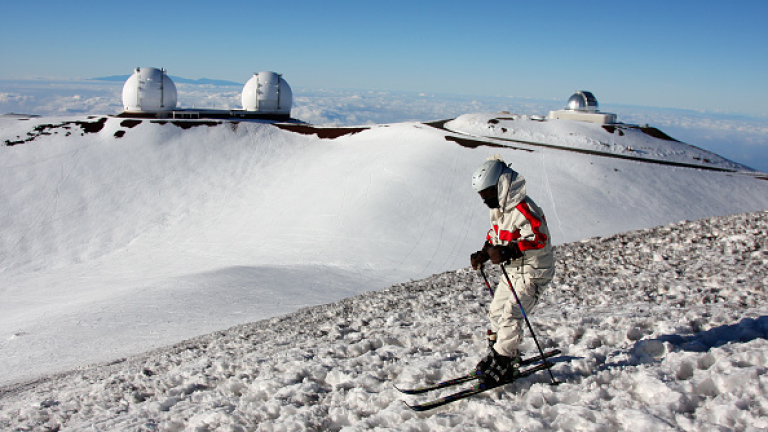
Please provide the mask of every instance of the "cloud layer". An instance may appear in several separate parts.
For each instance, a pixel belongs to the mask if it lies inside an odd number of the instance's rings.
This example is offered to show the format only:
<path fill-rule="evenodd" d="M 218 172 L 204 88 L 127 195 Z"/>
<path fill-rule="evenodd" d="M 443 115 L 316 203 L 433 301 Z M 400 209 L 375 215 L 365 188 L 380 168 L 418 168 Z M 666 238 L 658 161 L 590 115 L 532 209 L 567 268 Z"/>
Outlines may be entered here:
<path fill-rule="evenodd" d="M 521 114 L 546 115 L 548 111 L 563 108 L 569 95 L 563 95 L 563 100 L 538 100 L 521 98 L 412 93 L 371 90 L 298 89 L 294 90 L 293 117 L 312 124 L 341 126 L 392 123 L 410 121 L 425 121 L 453 118 L 466 113 L 508 111 Z M 618 120 L 625 123 L 650 124 L 680 140 L 714 152 L 724 157 L 764 172 L 768 171 L 768 119 L 686 110 L 603 104 L 601 110 L 618 113 Z M 45 116 L 115 114 L 122 111 L 122 82 L 42 80 L 0 80 L 0 114 L 15 113 L 32 114 Z M 242 88 L 238 86 L 200 85 L 177 83 L 179 108 L 201 108 L 242 109 L 240 97 Z"/>

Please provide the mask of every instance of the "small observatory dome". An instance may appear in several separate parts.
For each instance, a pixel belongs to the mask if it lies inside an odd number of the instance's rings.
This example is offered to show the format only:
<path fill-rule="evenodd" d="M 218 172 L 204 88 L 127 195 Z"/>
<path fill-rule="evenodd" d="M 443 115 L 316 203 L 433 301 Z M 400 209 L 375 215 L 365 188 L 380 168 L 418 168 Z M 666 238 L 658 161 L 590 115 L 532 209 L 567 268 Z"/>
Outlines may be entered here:
<path fill-rule="evenodd" d="M 245 111 L 251 111 L 266 114 L 290 115 L 292 103 L 292 90 L 286 81 L 278 73 L 267 71 L 255 73 L 244 86 L 242 94 L 242 104 Z"/>
<path fill-rule="evenodd" d="M 617 120 L 616 114 L 610 113 L 603 113 L 598 110 L 598 102 L 594 95 L 588 91 L 576 91 L 569 99 L 565 109 L 551 111 L 546 118 L 556 120 L 565 120 L 578 121 L 601 124 L 615 124 Z"/>
<path fill-rule="evenodd" d="M 148 67 L 136 68 L 133 74 L 124 84 L 122 96 L 125 111 L 155 112 L 160 111 L 169 111 L 176 108 L 177 100 L 177 91 L 174 83 L 166 74 L 164 69 L 160 69 Z"/>
<path fill-rule="evenodd" d="M 578 111 L 598 111 L 598 103 L 596 98 L 591 92 L 587 91 L 576 91 L 569 99 L 567 105 L 567 110 Z"/>

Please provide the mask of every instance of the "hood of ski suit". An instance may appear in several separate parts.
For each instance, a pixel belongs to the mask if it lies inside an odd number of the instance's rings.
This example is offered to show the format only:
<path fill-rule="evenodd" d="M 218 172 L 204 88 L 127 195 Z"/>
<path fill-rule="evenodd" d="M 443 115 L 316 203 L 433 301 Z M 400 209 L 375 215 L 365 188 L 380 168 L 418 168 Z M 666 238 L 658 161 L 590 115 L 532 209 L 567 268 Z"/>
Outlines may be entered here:
<path fill-rule="evenodd" d="M 498 192 L 499 208 L 492 211 L 501 212 L 510 212 L 520 203 L 526 198 L 526 192 L 525 179 L 521 174 L 508 167 L 505 167 L 497 183 Z"/>
<path fill-rule="evenodd" d="M 538 237 L 548 237 L 549 233 L 542 210 L 532 201 L 527 197 L 525 181 L 522 175 L 507 167 L 502 173 L 497 183 L 499 199 L 499 208 L 490 209 L 490 218 L 492 226 L 497 226 L 497 230 L 506 230 L 511 233 L 522 230 L 526 240 L 531 241 Z M 541 247 L 526 249 L 524 259 L 510 261 L 504 266 L 515 275 L 525 275 L 541 287 L 545 286 L 552 278 L 554 274 L 554 258 L 551 244 L 549 241 Z M 524 201 L 535 216 L 543 222 L 538 228 L 532 229 L 530 223 L 523 227 L 522 222 L 528 218 L 515 208 Z M 508 241 L 494 241 L 493 244 L 506 244 Z M 492 228 L 488 236 L 497 236 Z"/>

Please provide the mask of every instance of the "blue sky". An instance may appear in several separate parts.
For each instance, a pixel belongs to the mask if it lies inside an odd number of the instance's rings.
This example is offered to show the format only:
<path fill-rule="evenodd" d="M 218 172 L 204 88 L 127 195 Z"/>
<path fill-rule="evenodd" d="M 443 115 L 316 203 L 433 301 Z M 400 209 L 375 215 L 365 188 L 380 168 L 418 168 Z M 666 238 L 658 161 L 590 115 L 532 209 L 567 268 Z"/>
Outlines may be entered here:
<path fill-rule="evenodd" d="M 254 71 L 271 70 L 281 73 L 293 88 L 350 88 L 566 100 L 575 89 L 593 90 L 601 103 L 644 105 L 768 116 L 765 100 L 768 95 L 768 1 L 548 1 L 312 1 L 230 1 L 226 2 L 194 1 L 38 1 L 30 2 L 0 0 L 0 79 L 43 77 L 82 78 L 128 74 L 137 66 L 165 67 L 172 76 L 224 79 L 244 83 Z"/>

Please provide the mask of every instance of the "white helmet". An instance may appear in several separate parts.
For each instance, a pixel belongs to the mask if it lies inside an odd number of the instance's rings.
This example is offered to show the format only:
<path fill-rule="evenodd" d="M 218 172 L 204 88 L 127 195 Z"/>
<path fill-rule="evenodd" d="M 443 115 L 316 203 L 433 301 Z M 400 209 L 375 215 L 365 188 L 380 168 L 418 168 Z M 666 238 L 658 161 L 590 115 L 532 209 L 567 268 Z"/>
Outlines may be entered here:
<path fill-rule="evenodd" d="M 479 193 L 481 191 L 496 185 L 506 165 L 500 159 L 492 159 L 486 161 L 475 170 L 472 177 L 472 186 L 475 191 Z"/>

